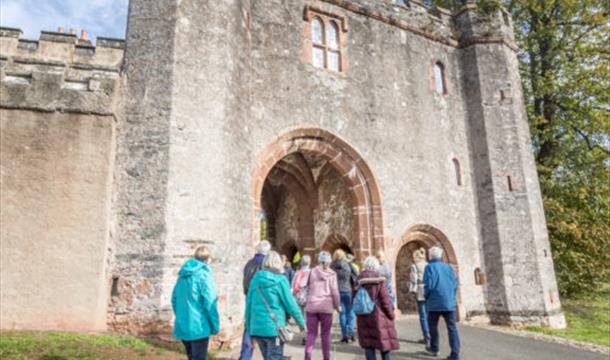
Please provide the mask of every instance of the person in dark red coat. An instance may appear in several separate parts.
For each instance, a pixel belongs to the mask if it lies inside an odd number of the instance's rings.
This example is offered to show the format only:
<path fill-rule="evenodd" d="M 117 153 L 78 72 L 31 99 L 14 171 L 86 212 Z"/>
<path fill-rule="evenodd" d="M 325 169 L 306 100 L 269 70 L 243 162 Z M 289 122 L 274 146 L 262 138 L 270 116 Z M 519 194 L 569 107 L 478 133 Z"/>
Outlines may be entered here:
<path fill-rule="evenodd" d="M 367 291 L 371 299 L 376 302 L 375 308 L 371 314 L 361 315 L 357 315 L 358 340 L 360 345 L 365 351 L 365 356 L 367 360 L 376 360 L 376 350 L 380 350 L 383 360 L 391 360 L 390 351 L 399 349 L 399 343 L 394 322 L 395 316 L 394 309 L 392 305 L 390 295 L 385 284 L 386 279 L 378 272 L 380 266 L 379 261 L 374 257 L 370 256 L 365 259 L 363 266 L 365 270 L 358 276 L 358 283 L 354 290 L 354 295 L 360 287 L 364 287 Z"/>

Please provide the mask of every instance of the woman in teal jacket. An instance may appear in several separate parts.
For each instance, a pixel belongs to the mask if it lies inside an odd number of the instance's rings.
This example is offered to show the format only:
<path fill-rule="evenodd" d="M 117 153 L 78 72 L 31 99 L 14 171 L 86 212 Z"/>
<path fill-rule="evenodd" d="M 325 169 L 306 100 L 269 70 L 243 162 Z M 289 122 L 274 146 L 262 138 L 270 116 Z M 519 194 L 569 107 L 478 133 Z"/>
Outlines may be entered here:
<path fill-rule="evenodd" d="M 264 360 L 283 360 L 283 345 L 277 336 L 276 321 L 278 326 L 286 326 L 286 313 L 293 317 L 303 331 L 305 324 L 300 309 L 293 296 L 284 272 L 283 263 L 279 254 L 272 250 L 265 258 L 263 262 L 263 268 L 255 274 L 250 284 L 246 300 L 246 329 L 251 338 L 258 343 Z M 268 305 L 275 318 L 275 323 L 267 307 Z"/>
<path fill-rule="evenodd" d="M 172 305 L 175 317 L 173 335 L 178 339 L 183 341 L 189 360 L 207 360 L 209 337 L 219 332 L 219 316 L 217 308 L 217 296 L 216 287 L 211 270 L 208 265 L 211 257 L 210 251 L 206 247 L 202 246 L 195 251 L 195 258 L 187 260 L 180 270 L 177 281 L 172 294 Z"/>

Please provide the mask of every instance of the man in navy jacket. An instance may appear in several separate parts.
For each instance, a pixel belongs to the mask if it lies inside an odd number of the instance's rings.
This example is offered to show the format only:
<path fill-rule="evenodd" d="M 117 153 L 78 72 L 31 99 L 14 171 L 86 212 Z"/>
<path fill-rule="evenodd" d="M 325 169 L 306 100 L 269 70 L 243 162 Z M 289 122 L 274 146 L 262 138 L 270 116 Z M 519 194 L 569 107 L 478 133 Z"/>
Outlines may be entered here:
<path fill-rule="evenodd" d="M 426 350 L 436 356 L 439 351 L 439 345 L 438 322 L 441 315 L 446 323 L 448 331 L 449 343 L 451 349 L 451 353 L 447 360 L 459 360 L 460 344 L 459 336 L 456 321 L 456 294 L 458 286 L 456 275 L 451 266 L 441 261 L 443 250 L 436 246 L 429 249 L 429 256 L 430 260 L 425 269 L 423 280 L 431 339 L 430 345 Z"/>

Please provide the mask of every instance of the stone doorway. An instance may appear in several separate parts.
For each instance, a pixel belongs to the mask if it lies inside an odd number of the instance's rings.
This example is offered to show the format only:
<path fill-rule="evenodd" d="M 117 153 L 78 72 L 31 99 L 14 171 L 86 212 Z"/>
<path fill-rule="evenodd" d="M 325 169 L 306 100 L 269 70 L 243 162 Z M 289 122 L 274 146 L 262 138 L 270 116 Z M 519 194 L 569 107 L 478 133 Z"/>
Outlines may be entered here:
<path fill-rule="evenodd" d="M 416 303 L 416 299 L 414 294 L 409 293 L 411 268 L 413 261 L 413 253 L 420 248 L 425 248 L 427 253 L 427 247 L 424 242 L 415 240 L 403 245 L 398 254 L 396 261 L 396 267 L 395 272 L 396 276 L 397 304 L 398 309 L 404 314 L 417 312 Z"/>
<path fill-rule="evenodd" d="M 344 141 L 324 130 L 312 128 L 293 130 L 279 137 L 262 152 L 253 175 L 254 195 L 254 219 L 253 243 L 266 237 L 279 252 L 297 249 L 302 255 L 310 255 L 314 260 L 318 251 L 333 244 L 344 247 L 360 259 L 383 247 L 381 205 L 376 181 L 363 158 Z"/>

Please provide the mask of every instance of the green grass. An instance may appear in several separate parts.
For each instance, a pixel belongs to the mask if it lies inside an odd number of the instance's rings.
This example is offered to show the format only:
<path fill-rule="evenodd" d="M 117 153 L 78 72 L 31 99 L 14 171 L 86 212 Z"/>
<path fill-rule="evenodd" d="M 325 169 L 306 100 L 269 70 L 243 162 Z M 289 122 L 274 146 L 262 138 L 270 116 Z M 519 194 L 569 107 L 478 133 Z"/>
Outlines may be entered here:
<path fill-rule="evenodd" d="M 560 330 L 537 327 L 528 327 L 527 330 L 558 336 L 570 339 L 589 342 L 610 347 L 610 284 L 606 284 L 599 293 L 588 296 L 582 296 L 571 299 L 562 299 L 562 307 L 566 317 L 568 328 Z"/>
<path fill-rule="evenodd" d="M 105 360 L 120 359 L 177 359 L 183 357 L 178 351 L 179 347 L 164 345 L 129 336 L 97 335 L 89 335 L 61 332 L 29 332 L 11 331 L 0 333 L 0 359 L 20 360 L 25 359 L 49 360 L 86 359 L 101 359 Z"/>

